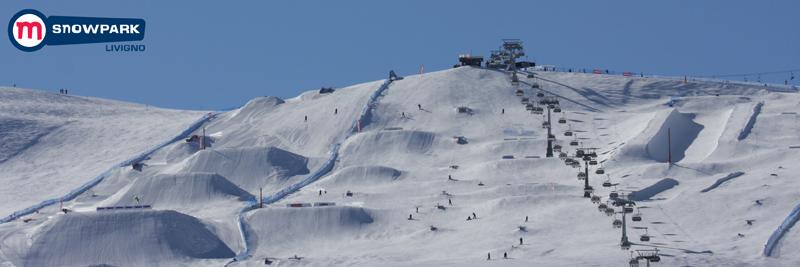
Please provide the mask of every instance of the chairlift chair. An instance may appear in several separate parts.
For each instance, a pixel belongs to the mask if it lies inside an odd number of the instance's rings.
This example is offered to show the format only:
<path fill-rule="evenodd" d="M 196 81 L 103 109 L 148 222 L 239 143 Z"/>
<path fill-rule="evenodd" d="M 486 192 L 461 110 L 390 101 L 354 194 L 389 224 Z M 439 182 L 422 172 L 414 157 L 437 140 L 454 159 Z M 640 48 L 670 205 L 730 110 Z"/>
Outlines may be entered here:
<path fill-rule="evenodd" d="M 539 92 L 535 95 L 538 97 L 544 97 L 545 96 L 543 92 Z M 537 86 L 536 88 L 538 88 Z"/>
<path fill-rule="evenodd" d="M 557 144 L 553 146 L 553 150 L 557 152 L 561 152 L 562 146 L 558 144 Z M 552 137 L 555 138 L 555 136 Z"/>
<path fill-rule="evenodd" d="M 622 226 L 622 221 L 620 219 L 616 219 L 616 217 L 612 223 L 613 227 L 616 228 L 621 228 Z"/>
<path fill-rule="evenodd" d="M 564 136 L 573 136 L 573 132 L 568 130 L 569 131 L 565 131 L 564 133 Z"/>
<path fill-rule="evenodd" d="M 585 152 L 581 149 L 577 149 L 575 153 L 576 157 L 582 158 L 585 154 Z"/>
<path fill-rule="evenodd" d="M 526 110 L 531 111 L 533 111 L 534 107 L 533 104 L 527 104 L 526 106 Z"/>
<path fill-rule="evenodd" d="M 586 177 L 586 173 L 582 172 L 579 172 L 577 176 L 578 179 L 581 180 L 585 179 Z"/>
<path fill-rule="evenodd" d="M 589 163 L 589 165 L 596 165 L 599 163 L 595 160 L 590 160 Z M 588 153 L 587 156 L 587 157 L 591 158 L 591 155 L 590 157 Z"/>
<path fill-rule="evenodd" d="M 550 141 L 554 141 L 556 140 L 555 135 L 550 134 L 549 136 L 548 134 L 548 140 Z"/>
<path fill-rule="evenodd" d="M 565 124 L 567 122 L 565 118 L 560 118 L 559 120 L 558 118 L 558 123 L 563 124 Z"/>
<path fill-rule="evenodd" d="M 598 210 L 602 212 L 603 212 L 607 209 L 607 205 L 603 203 L 601 203 L 600 205 L 599 203 Z"/>
<path fill-rule="evenodd" d="M 637 207 L 637 213 L 635 213 L 632 217 L 632 221 L 642 221 L 642 218 L 641 213 Z"/>
<path fill-rule="evenodd" d="M 603 168 L 601 168 L 603 167 L 599 168 L 594 172 L 597 174 L 604 174 L 605 172 Z"/>
<path fill-rule="evenodd" d="M 538 82 L 534 82 L 532 85 L 532 88 L 534 89 L 538 89 L 540 88 L 540 84 L 539 86 Z"/>
<path fill-rule="evenodd" d="M 633 206 L 632 208 L 629 204 L 627 207 L 626 205 L 623 209 L 624 212 L 627 213 L 632 213 L 633 211 Z"/>
<path fill-rule="evenodd" d="M 613 208 L 609 207 L 608 206 L 605 210 L 605 214 L 608 216 L 612 216 L 615 212 L 615 210 Z"/>
<path fill-rule="evenodd" d="M 568 156 L 568 154 L 564 152 L 560 152 L 558 157 L 560 158 L 564 158 Z"/>
<path fill-rule="evenodd" d="M 548 128 L 550 125 L 551 124 L 547 121 L 543 121 L 545 122 L 542 122 L 542 128 Z"/>
<path fill-rule="evenodd" d="M 519 89 L 518 88 L 515 92 L 516 96 L 523 96 L 524 94 L 523 90 Z"/>
<path fill-rule="evenodd" d="M 530 102 L 529 103 L 529 99 L 530 98 L 524 97 L 521 99 L 521 103 L 524 104 L 529 104 Z"/>
<path fill-rule="evenodd" d="M 619 196 L 619 195 L 616 191 L 612 191 L 609 195 L 609 197 L 613 199 L 614 198 L 618 198 Z"/>
<path fill-rule="evenodd" d="M 643 229 L 645 230 L 645 234 L 641 235 L 640 237 L 640 241 L 645 242 L 646 242 L 650 241 L 650 237 L 647 232 L 647 228 Z"/>
<path fill-rule="evenodd" d="M 599 203 L 601 199 L 599 196 L 595 195 L 594 194 L 591 198 L 591 202 L 594 203 Z"/>
<path fill-rule="evenodd" d="M 570 142 L 570 145 L 573 146 L 578 146 L 579 144 L 577 140 L 574 140 Z"/>
<path fill-rule="evenodd" d="M 602 183 L 602 186 L 605 187 L 610 187 L 612 186 L 612 182 L 611 184 L 610 179 L 608 179 Z"/>

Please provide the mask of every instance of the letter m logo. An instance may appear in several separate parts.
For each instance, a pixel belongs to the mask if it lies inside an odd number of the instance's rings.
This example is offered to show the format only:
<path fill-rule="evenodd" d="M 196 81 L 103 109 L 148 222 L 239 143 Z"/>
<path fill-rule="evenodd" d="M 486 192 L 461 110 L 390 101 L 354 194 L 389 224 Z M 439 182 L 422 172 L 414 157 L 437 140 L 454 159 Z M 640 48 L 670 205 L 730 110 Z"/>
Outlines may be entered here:
<path fill-rule="evenodd" d="M 42 24 L 38 22 L 16 22 L 16 25 L 18 29 L 17 32 L 17 39 L 22 39 L 24 31 L 27 27 L 27 38 L 29 39 L 33 39 L 33 32 L 35 27 L 37 35 L 37 40 L 42 40 L 43 35 L 42 34 Z"/>

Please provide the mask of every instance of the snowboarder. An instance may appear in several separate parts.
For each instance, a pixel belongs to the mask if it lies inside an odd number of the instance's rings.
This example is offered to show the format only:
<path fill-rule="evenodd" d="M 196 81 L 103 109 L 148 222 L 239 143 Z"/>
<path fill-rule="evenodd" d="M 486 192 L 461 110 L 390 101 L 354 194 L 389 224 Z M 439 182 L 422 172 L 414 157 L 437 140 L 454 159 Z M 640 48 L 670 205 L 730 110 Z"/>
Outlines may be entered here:
<path fill-rule="evenodd" d="M 304 122 L 307 122 L 308 118 L 306 114 L 304 117 Z"/>
<path fill-rule="evenodd" d="M 321 188 L 319 191 L 319 195 L 320 197 L 323 193 L 323 191 Z"/>
<path fill-rule="evenodd" d="M 135 196 L 134 199 L 138 205 L 139 203 L 140 205 L 140 200 L 139 196 Z"/>
<path fill-rule="evenodd" d="M 421 104 L 418 104 L 418 109 L 421 110 L 422 110 Z"/>
<path fill-rule="evenodd" d="M 338 113 L 338 108 L 335 108 L 335 110 L 334 114 L 337 115 Z"/>
<path fill-rule="evenodd" d="M 528 218 L 529 220 L 528 216 L 525 216 L 525 222 L 528 222 Z"/>
<path fill-rule="evenodd" d="M 477 217 L 475 213 L 473 211 L 472 216 L 473 214 L 473 219 L 477 219 Z"/>
<path fill-rule="evenodd" d="M 453 204 L 452 205 L 452 200 L 450 199 L 448 199 L 449 205 L 452 206 Z"/>
<path fill-rule="evenodd" d="M 490 253 L 487 253 L 487 260 L 491 260 L 491 257 Z"/>
<path fill-rule="evenodd" d="M 523 243 L 523 239 L 521 236 L 519 239 L 519 244 L 522 245 Z"/>
<path fill-rule="evenodd" d="M 419 213 L 419 207 L 416 207 L 416 213 Z"/>
<path fill-rule="evenodd" d="M 504 107 L 501 111 L 501 114 L 504 114 Z"/>
<path fill-rule="evenodd" d="M 403 112 L 401 112 L 401 118 L 406 118 L 405 113 Z"/>
<path fill-rule="evenodd" d="M 409 214 L 408 220 L 413 220 L 412 214 Z"/>
<path fill-rule="evenodd" d="M 473 220 L 472 219 L 472 217 L 468 216 L 466 220 L 469 221 Z"/>
<path fill-rule="evenodd" d="M 504 259 L 508 259 L 507 255 L 507 251 L 506 253 L 505 251 L 503 255 Z"/>

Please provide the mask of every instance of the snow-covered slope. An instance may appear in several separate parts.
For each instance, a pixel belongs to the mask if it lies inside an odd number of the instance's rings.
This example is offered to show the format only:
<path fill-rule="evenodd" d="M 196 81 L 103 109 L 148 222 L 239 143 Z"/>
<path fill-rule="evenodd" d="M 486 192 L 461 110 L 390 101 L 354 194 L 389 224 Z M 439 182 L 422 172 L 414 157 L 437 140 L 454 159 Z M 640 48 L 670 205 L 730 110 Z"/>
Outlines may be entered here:
<path fill-rule="evenodd" d="M 135 104 L 88 97 L 73 96 L 41 91 L 12 88 L 0 88 L 0 181 L 4 186 L 0 187 L 0 213 L 2 217 L 43 200 L 61 196 L 105 171 L 110 167 L 171 138 L 190 124 L 203 116 L 207 112 L 170 110 Z"/>
<path fill-rule="evenodd" d="M 544 158 L 547 139 L 542 115 L 530 114 L 521 98 L 557 97 L 564 112 L 552 113 L 555 143 L 571 156 L 577 148 L 597 152 L 598 165 L 590 165 L 589 183 L 604 204 L 612 191 L 634 199 L 642 220 L 634 222 L 627 215 L 627 233 L 635 249 L 660 248 L 662 266 L 692 265 L 789 266 L 800 264 L 800 256 L 792 252 L 800 240 L 787 217 L 800 202 L 799 181 L 790 176 L 800 170 L 793 162 L 800 150 L 789 147 L 800 146 L 799 94 L 749 85 L 574 73 L 536 72 L 537 80 L 521 74 L 521 85 L 513 86 L 507 72 L 463 67 L 407 77 L 391 82 L 378 81 L 356 85 L 325 94 L 312 90 L 288 101 L 268 96 L 253 99 L 241 108 L 220 114 L 205 124 L 204 150 L 197 141 L 179 140 L 152 153 L 142 170 L 116 169 L 106 179 L 64 206 L 76 212 L 62 214 L 52 207 L 0 226 L 0 260 L 9 265 L 98 264 L 130 265 L 263 266 L 266 259 L 277 265 L 348 266 L 524 266 L 627 265 L 631 251 L 620 250 L 621 229 L 611 226 L 621 215 L 598 212 L 598 205 L 583 197 L 584 182 L 575 178 L 580 170 L 566 165 L 560 157 Z M 18 136 L 0 152 L 0 168 L 21 155 L 15 151 L 43 138 L 36 133 L 62 125 L 50 122 L 27 123 L 24 116 L 7 116 Z M 161 224 L 181 223 L 181 235 L 164 232 Z M 67 244 L 102 252 L 85 257 Z M 651 241 L 638 241 L 646 226 Z M 266 204 L 257 203 L 262 193 Z M 151 208 L 123 208 L 140 205 Z"/>

